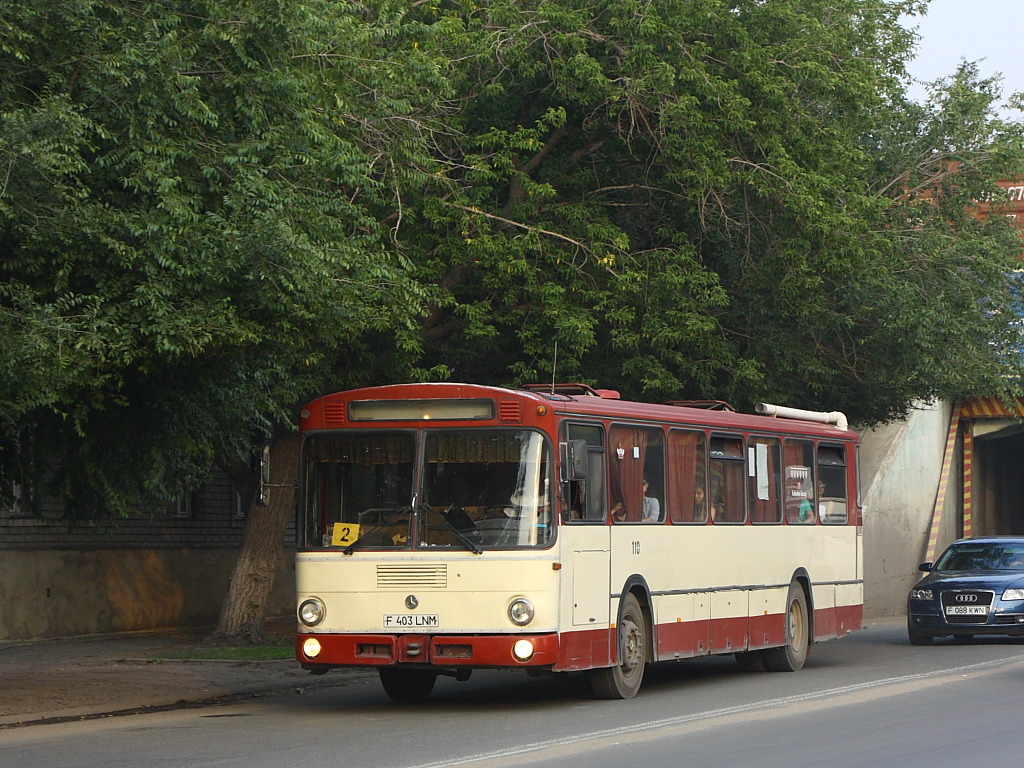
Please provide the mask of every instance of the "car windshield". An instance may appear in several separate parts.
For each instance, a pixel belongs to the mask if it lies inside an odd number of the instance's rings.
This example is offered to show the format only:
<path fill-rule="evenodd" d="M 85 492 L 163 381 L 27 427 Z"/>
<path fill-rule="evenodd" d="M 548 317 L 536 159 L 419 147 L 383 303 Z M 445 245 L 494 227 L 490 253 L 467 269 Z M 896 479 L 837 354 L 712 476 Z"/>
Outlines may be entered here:
<path fill-rule="evenodd" d="M 438 430 L 334 433 L 309 438 L 306 449 L 305 508 L 305 546 L 357 549 L 458 548 L 472 550 L 547 546 L 555 536 L 551 513 L 552 467 L 550 448 L 541 433 L 519 429 Z"/>
<path fill-rule="evenodd" d="M 935 570 L 944 571 L 991 571 L 995 570 L 1012 571 L 1024 571 L 1024 542 L 1000 543 L 996 542 L 954 544 L 945 551 L 936 564 Z"/>

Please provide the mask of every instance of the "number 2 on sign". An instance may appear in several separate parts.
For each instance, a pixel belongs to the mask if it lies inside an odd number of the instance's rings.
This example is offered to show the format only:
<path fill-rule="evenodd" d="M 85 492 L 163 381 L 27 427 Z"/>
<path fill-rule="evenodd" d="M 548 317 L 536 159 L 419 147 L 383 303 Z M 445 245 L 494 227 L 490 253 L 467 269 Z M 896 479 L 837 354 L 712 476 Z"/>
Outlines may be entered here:
<path fill-rule="evenodd" d="M 346 546 L 356 541 L 359 537 L 360 526 L 358 524 L 336 523 L 333 525 L 331 542 L 332 546 Z"/>

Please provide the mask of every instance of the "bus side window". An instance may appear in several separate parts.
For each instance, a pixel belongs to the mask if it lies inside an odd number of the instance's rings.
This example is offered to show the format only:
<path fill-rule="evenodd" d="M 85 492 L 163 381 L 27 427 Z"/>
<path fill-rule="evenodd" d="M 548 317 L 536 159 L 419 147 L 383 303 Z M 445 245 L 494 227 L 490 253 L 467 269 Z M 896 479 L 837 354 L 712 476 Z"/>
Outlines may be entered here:
<path fill-rule="evenodd" d="M 671 429 L 668 438 L 668 470 L 669 492 L 667 496 L 668 509 L 670 518 L 673 523 L 707 523 L 710 504 L 707 493 L 706 470 L 706 440 L 703 432 Z"/>
<path fill-rule="evenodd" d="M 710 497 L 712 518 L 715 523 L 743 523 L 745 519 L 745 461 L 742 438 L 738 437 L 713 436 L 710 445 Z"/>
<path fill-rule="evenodd" d="M 848 520 L 847 491 L 845 451 L 843 445 L 818 444 L 818 509 L 821 522 L 825 524 L 846 524 Z"/>
<path fill-rule="evenodd" d="M 748 447 L 749 505 L 751 521 L 756 524 L 763 523 L 779 523 L 782 519 L 781 499 L 779 490 L 780 472 L 780 440 L 772 437 L 751 437 Z"/>
<path fill-rule="evenodd" d="M 814 505 L 815 491 L 813 445 L 810 440 L 787 439 L 784 444 L 783 458 L 784 462 L 784 502 L 786 521 L 790 524 L 815 524 L 817 516 Z"/>
<path fill-rule="evenodd" d="M 635 426 L 613 425 L 609 433 L 609 443 L 612 448 L 609 454 L 611 502 L 611 515 L 613 522 L 636 522 L 659 523 L 664 521 L 664 432 L 659 428 L 648 428 Z"/>
<path fill-rule="evenodd" d="M 585 478 L 569 479 L 566 502 L 568 506 L 567 517 L 568 521 L 604 521 L 605 515 L 604 436 L 602 427 L 597 425 L 579 424 L 567 424 L 566 429 L 566 437 L 569 442 L 582 441 L 586 444 L 586 452 L 583 459 L 586 463 Z"/>

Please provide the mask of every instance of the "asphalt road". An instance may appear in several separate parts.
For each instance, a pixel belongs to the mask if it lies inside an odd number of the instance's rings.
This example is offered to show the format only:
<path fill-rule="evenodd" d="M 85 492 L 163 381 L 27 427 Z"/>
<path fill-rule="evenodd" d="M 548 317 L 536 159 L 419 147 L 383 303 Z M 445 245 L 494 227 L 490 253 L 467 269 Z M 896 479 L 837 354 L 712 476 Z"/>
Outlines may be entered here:
<path fill-rule="evenodd" d="M 1024 641 L 983 639 L 968 646 L 942 642 L 930 647 L 910 647 L 900 622 L 888 622 L 816 647 L 802 673 L 739 673 L 731 656 L 652 666 L 640 695 L 631 701 L 599 701 L 587 698 L 583 684 L 573 677 L 532 679 L 518 673 L 478 673 L 466 684 L 442 679 L 426 705 L 408 706 L 391 703 L 372 678 L 341 687 L 262 698 L 238 704 L 36 727 L 0 732 L 0 765 L 32 768 L 110 766 L 234 767 L 331 766 L 415 768 L 521 766 L 654 767 L 807 766 L 1018 766 L 1024 742 Z"/>

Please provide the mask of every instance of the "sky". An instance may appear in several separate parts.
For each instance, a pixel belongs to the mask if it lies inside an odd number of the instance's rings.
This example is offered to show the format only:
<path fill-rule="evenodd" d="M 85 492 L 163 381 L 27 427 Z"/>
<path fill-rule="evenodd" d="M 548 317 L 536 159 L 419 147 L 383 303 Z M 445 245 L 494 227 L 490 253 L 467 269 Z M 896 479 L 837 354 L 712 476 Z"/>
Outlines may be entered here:
<path fill-rule="evenodd" d="M 1024 92 L 1024 59 L 1021 55 L 1021 40 L 1024 33 L 1024 0 L 931 0 L 927 16 L 905 20 L 908 27 L 917 26 L 920 37 L 916 57 L 907 65 L 911 76 L 917 80 L 930 81 L 953 74 L 961 59 L 979 62 L 980 73 L 986 77 L 1002 72 L 1003 76 L 1003 97 L 1015 92 Z M 922 87 L 916 85 L 909 94 L 917 100 L 924 100 L 925 92 Z M 1002 113 L 1006 116 L 1020 117 L 1020 113 Z"/>

